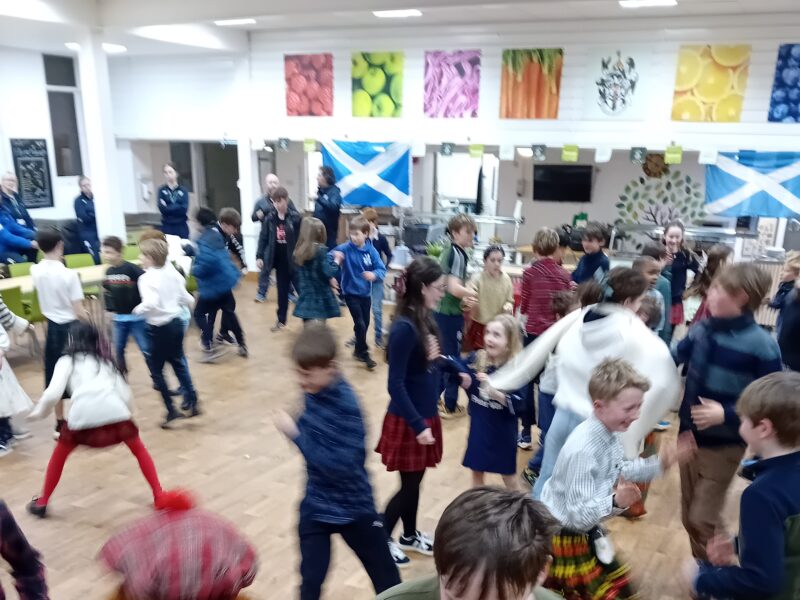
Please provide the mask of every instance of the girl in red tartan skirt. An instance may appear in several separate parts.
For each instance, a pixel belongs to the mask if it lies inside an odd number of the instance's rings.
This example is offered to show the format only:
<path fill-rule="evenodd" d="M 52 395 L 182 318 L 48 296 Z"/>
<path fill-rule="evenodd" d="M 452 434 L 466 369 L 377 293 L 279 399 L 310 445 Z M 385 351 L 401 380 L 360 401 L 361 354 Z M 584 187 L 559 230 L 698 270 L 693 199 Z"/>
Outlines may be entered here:
<path fill-rule="evenodd" d="M 403 550 L 429 555 L 433 554 L 433 539 L 417 530 L 416 523 L 420 487 L 426 468 L 436 466 L 442 458 L 442 431 L 437 409 L 438 399 L 442 389 L 442 374 L 436 360 L 441 356 L 437 329 L 432 313 L 445 293 L 446 282 L 440 265 L 430 257 L 424 256 L 415 259 L 407 268 L 405 274 L 405 289 L 399 298 L 389 336 L 387 351 L 389 365 L 388 386 L 390 401 L 383 424 L 381 436 L 376 449 L 388 471 L 398 471 L 400 475 L 400 489 L 386 505 L 384 525 L 389 539 L 390 549 L 396 564 L 401 567 L 410 562 Z M 392 532 L 399 519 L 403 521 L 403 532 L 396 545 L 392 539 Z"/>
<path fill-rule="evenodd" d="M 29 512 L 41 518 L 45 516 L 49 499 L 60 479 L 66 459 L 78 445 L 94 448 L 102 448 L 122 443 L 126 444 L 138 461 L 141 470 L 152 490 L 154 499 L 158 498 L 162 491 L 153 461 L 140 438 L 138 429 L 132 420 L 130 388 L 112 359 L 108 340 L 91 324 L 76 321 L 70 329 L 67 350 L 57 362 L 52 380 L 29 418 L 38 419 L 45 417 L 61 399 L 66 389 L 71 391 L 71 403 L 67 421 L 61 430 L 60 436 L 47 468 L 42 494 L 31 501 L 27 507 Z"/>

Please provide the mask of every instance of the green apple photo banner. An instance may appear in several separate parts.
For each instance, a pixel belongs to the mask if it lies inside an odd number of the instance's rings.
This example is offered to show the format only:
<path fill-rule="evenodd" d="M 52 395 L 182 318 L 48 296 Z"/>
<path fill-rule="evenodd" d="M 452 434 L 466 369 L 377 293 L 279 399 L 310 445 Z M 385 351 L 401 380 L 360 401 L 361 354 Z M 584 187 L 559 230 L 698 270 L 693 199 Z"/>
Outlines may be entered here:
<path fill-rule="evenodd" d="M 396 118 L 402 116 L 404 52 L 354 52 L 352 56 L 352 113 L 354 117 L 363 117 Z"/>

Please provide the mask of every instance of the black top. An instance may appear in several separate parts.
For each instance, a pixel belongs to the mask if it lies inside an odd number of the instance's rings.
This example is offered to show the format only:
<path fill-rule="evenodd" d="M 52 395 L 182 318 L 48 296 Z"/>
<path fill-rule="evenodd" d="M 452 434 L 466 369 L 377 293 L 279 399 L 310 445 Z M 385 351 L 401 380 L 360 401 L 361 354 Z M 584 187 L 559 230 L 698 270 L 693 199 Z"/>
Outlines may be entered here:
<path fill-rule="evenodd" d="M 108 311 L 120 314 L 131 314 L 133 308 L 142 302 L 138 289 L 138 279 L 144 272 L 140 267 L 129 262 L 124 262 L 118 266 L 110 266 L 106 272 L 103 282 L 105 297 L 105 306 Z"/>
<path fill-rule="evenodd" d="M 785 299 L 783 305 L 783 309 L 781 313 L 782 318 L 782 322 L 778 332 L 778 342 L 781 352 L 783 363 L 791 369 L 795 371 L 800 371 L 800 298 L 797 291 L 793 291 Z"/>

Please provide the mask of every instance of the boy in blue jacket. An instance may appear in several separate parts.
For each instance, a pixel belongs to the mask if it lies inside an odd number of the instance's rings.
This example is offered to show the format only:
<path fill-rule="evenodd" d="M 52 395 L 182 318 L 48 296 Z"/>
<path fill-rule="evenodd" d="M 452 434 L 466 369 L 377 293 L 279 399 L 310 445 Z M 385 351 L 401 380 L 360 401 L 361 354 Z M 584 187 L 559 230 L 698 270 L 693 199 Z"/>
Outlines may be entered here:
<path fill-rule="evenodd" d="M 377 595 L 400 583 L 400 577 L 387 545 L 382 521 L 376 513 L 372 491 L 365 466 L 366 452 L 365 428 L 358 400 L 353 390 L 341 373 L 335 360 L 337 343 L 329 328 L 321 324 L 313 323 L 308 325 L 298 337 L 292 350 L 292 357 L 300 386 L 304 393 L 304 409 L 297 422 L 286 413 L 280 413 L 275 422 L 277 428 L 298 447 L 306 462 L 307 474 L 306 494 L 300 505 L 299 531 L 301 560 L 301 600 L 319 600 L 330 561 L 330 536 L 339 533 L 356 554 L 367 572 Z"/>
<path fill-rule="evenodd" d="M 366 242 L 370 232 L 370 223 L 362 216 L 356 216 L 350 223 L 350 241 L 340 245 L 332 250 L 332 255 L 335 261 L 341 268 L 341 290 L 354 323 L 355 344 L 354 357 L 365 364 L 371 372 L 377 363 L 371 358 L 367 344 L 366 337 L 370 319 L 372 284 L 377 281 L 383 281 L 386 271 L 385 266 L 373 245 Z"/>
<path fill-rule="evenodd" d="M 210 362 L 216 359 L 219 355 L 212 345 L 215 320 L 218 311 L 222 310 L 226 324 L 238 342 L 240 356 L 247 357 L 248 353 L 241 327 L 235 313 L 235 301 L 232 291 L 239 281 L 240 271 L 233 263 L 229 255 L 225 239 L 218 226 L 218 222 L 214 212 L 207 208 L 199 208 L 195 217 L 204 230 L 197 241 L 196 254 L 192 268 L 192 273 L 197 280 L 199 297 L 195 307 L 194 316 L 201 330 L 201 339 L 204 355 L 203 362 Z"/>
<path fill-rule="evenodd" d="M 741 422 L 736 410 L 736 402 L 743 390 L 755 380 L 782 369 L 780 350 L 773 337 L 756 323 L 753 313 L 759 308 L 771 285 L 771 277 L 756 264 L 742 263 L 726 267 L 716 275 L 707 294 L 706 300 L 711 316 L 690 328 L 688 334 L 672 348 L 676 364 L 687 364 L 687 372 L 683 399 L 680 409 L 680 432 L 692 431 L 699 449 L 693 459 L 680 467 L 682 523 L 688 534 L 693 557 L 707 561 L 706 546 L 722 525 L 721 516 L 728 489 L 745 451 L 745 442 L 739 434 Z"/>
<path fill-rule="evenodd" d="M 737 600 L 794 598 L 800 588 L 800 565 L 797 560 L 800 549 L 800 402 L 800 373 L 792 372 L 773 373 L 750 384 L 739 398 L 736 409 L 741 421 L 739 432 L 748 446 L 750 453 L 760 458 L 747 469 L 755 478 L 741 497 L 739 538 L 722 535 L 711 539 L 707 549 L 709 563 L 688 562 L 687 567 L 688 580 L 696 596 Z"/>
<path fill-rule="evenodd" d="M 604 275 L 609 271 L 610 265 L 608 257 L 603 253 L 602 248 L 605 242 L 605 237 L 603 231 L 599 225 L 595 223 L 588 223 L 582 234 L 582 245 L 584 250 L 584 254 L 579 261 L 577 266 L 572 275 L 572 280 L 579 284 L 592 279 L 599 281 L 603 279 Z"/>

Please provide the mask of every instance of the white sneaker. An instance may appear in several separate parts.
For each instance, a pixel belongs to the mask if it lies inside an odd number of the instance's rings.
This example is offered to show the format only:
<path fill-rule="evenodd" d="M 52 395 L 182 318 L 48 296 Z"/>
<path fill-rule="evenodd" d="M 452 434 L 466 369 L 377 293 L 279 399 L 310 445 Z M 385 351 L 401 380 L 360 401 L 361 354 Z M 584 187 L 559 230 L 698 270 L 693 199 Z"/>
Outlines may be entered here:
<path fill-rule="evenodd" d="M 417 530 L 414 536 L 410 538 L 401 535 L 398 540 L 399 547 L 404 551 L 411 551 L 428 556 L 433 555 L 433 541 L 428 535 Z"/>
<path fill-rule="evenodd" d="M 410 561 L 408 557 L 393 540 L 390 539 L 388 542 L 389 550 L 393 560 L 398 568 L 403 568 L 409 565 Z"/>
<path fill-rule="evenodd" d="M 8 444 L 0 444 L 0 458 L 1 458 L 13 452 L 13 448 Z"/>

